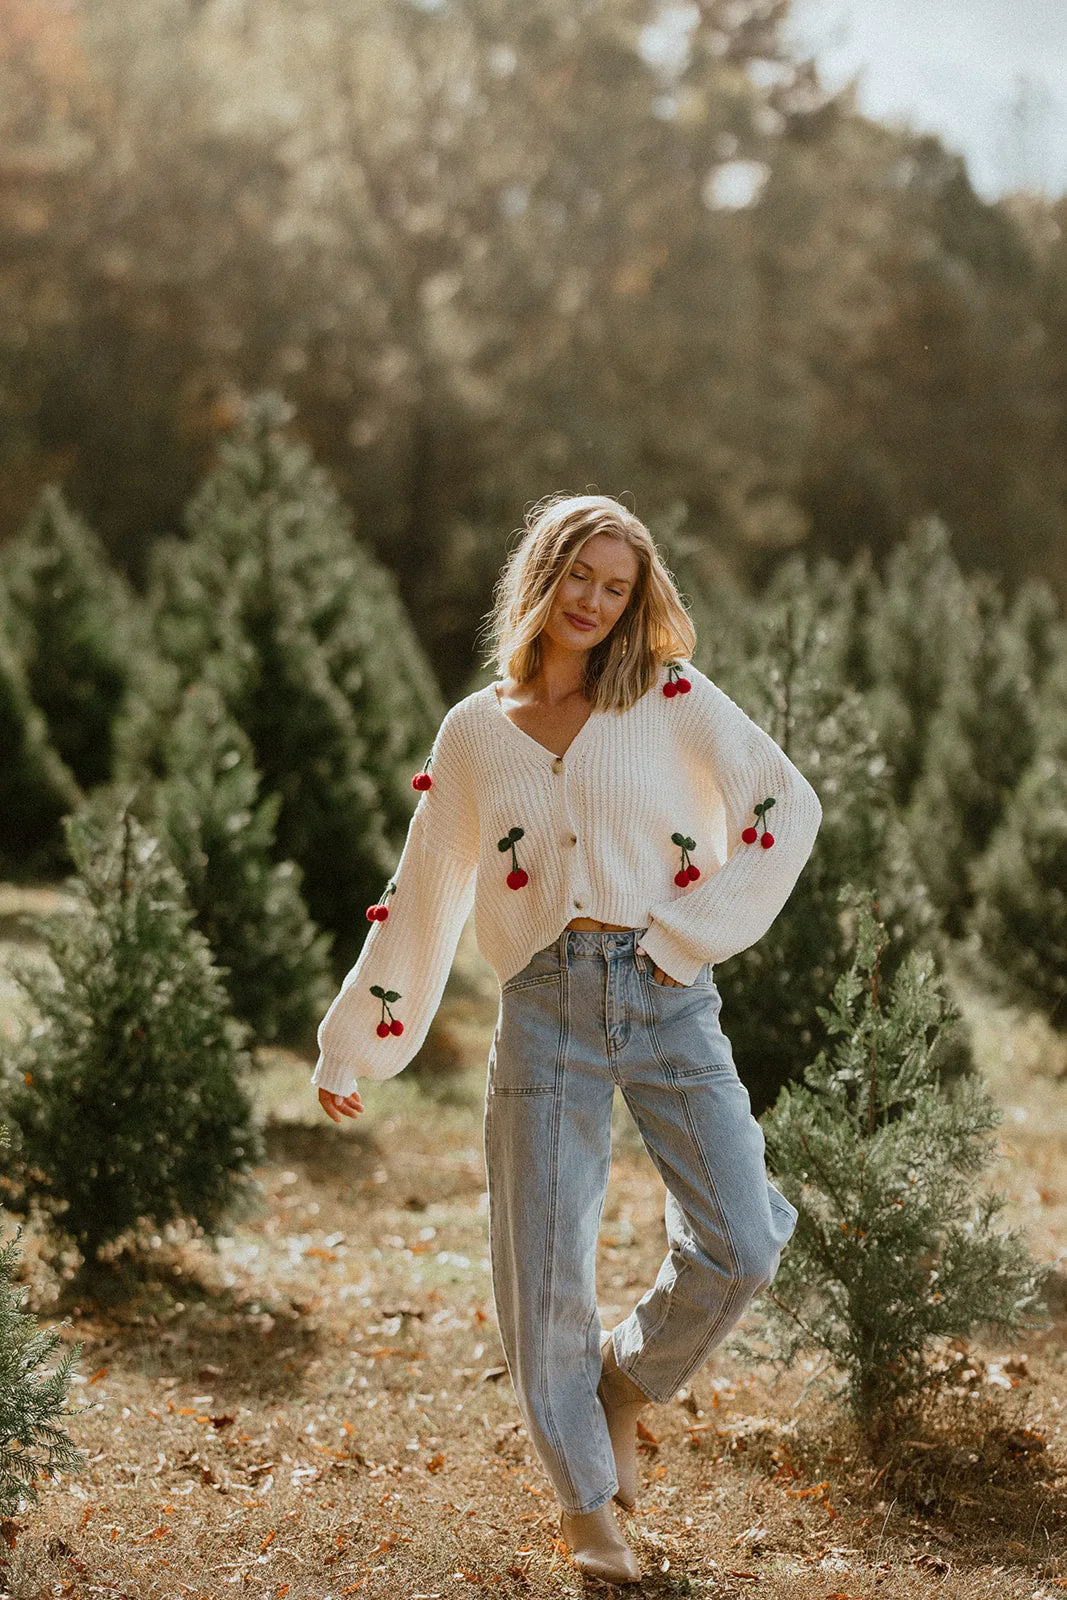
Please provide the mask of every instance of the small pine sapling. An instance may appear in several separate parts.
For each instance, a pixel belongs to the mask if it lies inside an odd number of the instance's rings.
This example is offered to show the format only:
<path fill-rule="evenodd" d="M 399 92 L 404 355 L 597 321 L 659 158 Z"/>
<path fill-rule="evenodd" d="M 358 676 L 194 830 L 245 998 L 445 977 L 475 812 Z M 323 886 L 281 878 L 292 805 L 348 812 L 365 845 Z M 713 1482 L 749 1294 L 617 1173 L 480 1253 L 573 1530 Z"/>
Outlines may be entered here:
<path fill-rule="evenodd" d="M 316 1023 L 329 1004 L 333 991 L 329 961 L 330 938 L 311 921 L 301 891 L 302 871 L 293 861 L 275 861 L 276 822 L 282 799 L 277 793 L 263 795 L 249 739 L 227 713 L 220 693 L 208 682 L 189 684 L 164 742 L 165 779 L 155 789 L 152 820 L 185 884 L 198 927 L 210 944 L 237 1018 L 249 1024 L 257 1041 L 299 1045 L 314 1040 Z"/>
<path fill-rule="evenodd" d="M 63 1428 L 62 1419 L 71 1414 L 67 1404 L 72 1375 L 81 1346 L 68 1349 L 51 1371 L 43 1370 L 63 1340 L 58 1328 L 41 1328 L 34 1317 L 24 1309 L 25 1292 L 16 1285 L 19 1252 L 17 1236 L 0 1246 L 0 1517 L 14 1517 L 23 1502 L 37 1502 L 36 1479 L 59 1471 L 69 1473 L 82 1470 L 86 1459 Z M 7 1131 L 0 1127 L 0 1144 L 7 1143 Z"/>
<path fill-rule="evenodd" d="M 207 940 L 195 927 L 181 878 L 163 851 L 126 808 L 116 817 L 106 795 L 63 823 L 79 876 L 71 882 L 81 907 L 74 915 L 37 919 L 51 966 L 20 964 L 12 971 L 37 1014 L 32 1027 L 3 1052 L 7 1086 L 6 1107 L 17 1134 L 19 1160 L 39 1185 L 57 1231 L 74 1239 L 88 1263 L 137 1224 L 190 1219 L 211 1235 L 237 1198 L 259 1147 L 247 1086 L 246 1027 L 234 1018 Z"/>
<path fill-rule="evenodd" d="M 947 1368 L 933 1360 L 939 1343 L 987 1328 L 1012 1336 L 1036 1303 L 1043 1271 L 1031 1259 L 1020 1233 L 999 1231 L 996 1222 L 1005 1202 L 981 1181 L 994 1160 L 998 1108 L 975 1075 L 942 1084 L 939 1067 L 958 1017 L 928 956 L 908 953 L 884 996 L 879 991 L 879 965 L 887 934 L 869 894 L 855 898 L 855 959 L 835 985 L 831 1005 L 822 1012 L 831 1043 L 806 1070 L 803 1083 L 785 1086 L 763 1124 L 774 1180 L 800 1212 L 797 1228 L 759 1312 L 772 1360 L 790 1365 L 801 1352 L 821 1353 L 841 1375 L 853 1414 L 872 1445 L 889 1436 L 921 1398 L 933 1395 Z"/>

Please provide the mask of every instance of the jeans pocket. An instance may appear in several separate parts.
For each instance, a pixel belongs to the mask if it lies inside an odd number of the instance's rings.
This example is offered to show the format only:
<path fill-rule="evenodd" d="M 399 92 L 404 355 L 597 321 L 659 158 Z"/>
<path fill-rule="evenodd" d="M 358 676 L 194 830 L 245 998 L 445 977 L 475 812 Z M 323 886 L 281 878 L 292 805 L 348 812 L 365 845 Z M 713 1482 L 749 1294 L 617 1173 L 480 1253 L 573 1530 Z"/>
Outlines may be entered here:
<path fill-rule="evenodd" d="M 563 975 L 558 944 L 554 941 L 550 945 L 535 953 L 521 970 L 509 978 L 501 987 L 501 993 L 507 995 L 529 987 L 545 984 L 558 983 Z"/>
<path fill-rule="evenodd" d="M 519 974 L 515 983 L 502 989 L 498 1021 L 489 1060 L 488 1091 L 489 1095 L 549 1095 L 555 1093 L 559 1083 L 563 1065 L 563 988 L 561 974 L 557 973 Z"/>
<path fill-rule="evenodd" d="M 721 998 L 707 964 L 692 985 L 664 985 L 656 981 L 649 968 L 644 974 L 647 1020 L 655 1050 L 671 1082 L 689 1084 L 724 1077 L 737 1077 L 730 1043 L 719 1025 Z"/>

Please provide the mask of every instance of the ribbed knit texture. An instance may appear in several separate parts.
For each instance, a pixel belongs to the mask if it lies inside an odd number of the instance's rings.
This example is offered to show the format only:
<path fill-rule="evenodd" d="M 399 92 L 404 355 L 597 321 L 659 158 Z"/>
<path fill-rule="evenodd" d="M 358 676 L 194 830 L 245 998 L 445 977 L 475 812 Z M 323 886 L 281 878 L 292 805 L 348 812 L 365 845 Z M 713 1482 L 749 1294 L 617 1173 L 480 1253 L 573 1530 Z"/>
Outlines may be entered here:
<path fill-rule="evenodd" d="M 477 946 L 503 985 L 578 916 L 646 930 L 638 947 L 675 980 L 690 984 L 706 962 L 719 963 L 759 940 L 781 910 L 809 856 L 822 815 L 814 789 L 770 737 L 696 667 L 680 663 L 692 690 L 669 698 L 663 694 L 667 668 L 637 704 L 624 712 L 593 712 L 561 759 L 509 721 L 491 684 L 453 706 L 440 725 L 430 765 L 434 785 L 420 797 L 394 879 L 387 920 L 371 924 L 362 951 L 320 1025 L 314 1084 L 343 1095 L 351 1092 L 360 1076 L 386 1079 L 402 1071 L 420 1048 L 440 1001 L 464 923 L 473 903 Z M 741 842 L 742 830 L 757 823 L 753 807 L 771 797 L 776 802 L 767 819 L 775 841 L 769 849 Z M 399 992 L 390 1012 L 404 1024 L 402 1035 L 376 1036 L 383 1007 L 370 985 Z M 530 880 L 517 890 L 506 884 L 513 857 L 497 845 L 516 825 L 525 831 L 516 845 L 517 862 Z M 696 841 L 689 855 L 702 876 L 683 887 L 673 881 L 683 862 L 674 832 Z"/>

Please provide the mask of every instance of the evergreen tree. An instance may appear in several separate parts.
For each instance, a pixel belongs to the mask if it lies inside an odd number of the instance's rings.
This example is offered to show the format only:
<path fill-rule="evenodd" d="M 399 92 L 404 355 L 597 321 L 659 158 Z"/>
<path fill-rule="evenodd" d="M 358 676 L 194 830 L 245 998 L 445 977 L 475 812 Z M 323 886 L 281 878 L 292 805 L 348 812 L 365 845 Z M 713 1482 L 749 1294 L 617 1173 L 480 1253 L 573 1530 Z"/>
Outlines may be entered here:
<path fill-rule="evenodd" d="M 913 788 L 906 818 L 916 862 L 949 935 L 960 936 L 972 899 L 969 869 L 985 848 L 1011 794 L 1034 751 L 1034 699 L 1024 638 L 1007 621 L 1002 590 L 989 579 L 975 576 L 968 585 L 967 605 L 956 618 L 954 656 L 947 672 L 940 704 L 927 730 L 921 772 Z"/>
<path fill-rule="evenodd" d="M 1067 654 L 1049 672 L 1039 704 L 1035 754 L 973 874 L 976 900 L 970 926 L 979 943 L 983 976 L 1002 997 L 1042 1009 L 1056 1027 L 1067 1032 Z"/>
<path fill-rule="evenodd" d="M 929 727 L 943 698 L 946 677 L 959 650 L 959 631 L 968 611 L 968 587 L 951 552 L 948 529 L 937 517 L 919 519 L 888 557 L 884 581 L 872 583 L 866 629 L 866 681 L 868 702 L 880 741 L 890 765 L 894 797 L 901 806 L 908 801 L 925 765 Z"/>
<path fill-rule="evenodd" d="M 118 574 L 109 567 L 103 548 L 87 523 L 70 511 L 58 486 L 50 485 L 43 490 L 37 506 L 5 554 L 3 577 L 11 599 L 19 647 L 32 700 L 44 715 L 52 743 L 84 789 L 106 781 L 111 775 L 113 725 L 131 673 L 136 634 L 134 597 Z"/>
<path fill-rule="evenodd" d="M 328 674 L 351 709 L 362 741 L 362 762 L 385 806 L 384 825 L 393 845 L 403 840 L 412 811 L 410 776 L 420 765 L 445 710 L 430 665 L 407 617 L 392 576 L 353 535 L 351 518 L 328 474 L 313 462 L 306 446 L 284 435 L 295 408 L 268 390 L 248 400 L 238 425 L 220 447 L 218 465 L 186 508 L 187 543 L 168 546 L 157 566 L 156 616 L 161 652 L 193 677 L 206 655 L 227 649 L 227 635 L 219 609 L 234 583 L 251 588 L 272 568 L 292 581 L 300 595 L 300 619 L 321 647 Z M 249 595 L 240 614 L 248 619 Z"/>
<path fill-rule="evenodd" d="M 43 715 L 32 703 L 21 662 L 13 643 L 10 611 L 0 588 L 0 836 L 0 877 L 19 882 L 52 875 L 69 864 L 60 820 L 79 800 L 77 783 L 50 743 Z"/>
<path fill-rule="evenodd" d="M 74 1446 L 61 1421 L 70 1414 L 67 1404 L 72 1374 L 81 1346 L 68 1350 L 51 1371 L 43 1370 L 63 1341 L 59 1329 L 40 1329 L 35 1318 L 24 1309 L 26 1294 L 17 1284 L 19 1251 L 17 1237 L 0 1246 L 0 1517 L 14 1517 L 23 1501 L 37 1502 L 36 1478 L 58 1472 L 71 1473 L 84 1468 L 84 1454 Z M 0 1145 L 8 1143 L 7 1129 L 0 1127 Z"/>
<path fill-rule="evenodd" d="M 800 1212 L 797 1228 L 761 1310 L 774 1359 L 789 1365 L 802 1350 L 825 1354 L 843 1376 L 854 1415 L 874 1440 L 935 1387 L 946 1370 L 930 1361 L 940 1340 L 969 1336 L 982 1327 L 1013 1335 L 1036 1298 L 1041 1273 L 1029 1257 L 1021 1235 L 996 1228 L 1004 1201 L 982 1182 L 996 1152 L 991 1137 L 1000 1116 L 986 1089 L 973 1074 L 944 1087 L 939 1065 L 957 1017 L 928 957 L 909 952 L 888 987 L 879 981 L 886 931 L 875 915 L 871 896 L 855 903 L 855 952 L 850 968 L 839 977 L 824 1018 L 831 1042 L 806 1070 L 803 1083 L 786 1086 L 762 1122 L 775 1181 Z"/>
<path fill-rule="evenodd" d="M 1011 601 L 1008 616 L 1008 627 L 1021 641 L 1024 670 L 1036 693 L 1040 693 L 1051 669 L 1067 656 L 1067 627 L 1060 604 L 1052 590 L 1042 581 L 1025 581 L 1019 587 Z"/>
<path fill-rule="evenodd" d="M 191 684 L 183 696 L 182 709 L 168 732 L 164 753 L 166 775 L 154 793 L 154 820 L 183 879 L 199 928 L 210 944 L 236 1015 L 251 1026 L 256 1040 L 307 1044 L 332 997 L 334 986 L 329 964 L 330 936 L 319 932 L 310 918 L 300 892 L 301 870 L 291 862 L 273 862 L 275 828 L 281 800 L 276 793 L 260 799 L 260 780 L 254 766 L 250 741 L 225 711 L 220 694 L 204 682 Z"/>
<path fill-rule="evenodd" d="M 752 606 L 748 628 L 739 628 L 729 661 L 721 644 L 718 682 L 766 729 L 813 784 L 823 806 L 823 818 L 813 852 L 787 904 L 762 939 L 724 964 L 716 976 L 724 998 L 724 1013 L 741 1072 L 757 1112 L 772 1102 L 782 1084 L 799 1074 L 825 1040 L 820 1007 L 847 958 L 848 932 L 840 915 L 839 892 L 849 881 L 881 891 L 901 951 L 928 931 L 934 915 L 916 873 L 892 799 L 891 775 L 863 699 L 846 681 L 851 607 L 847 595 L 835 601 L 831 573 L 823 572 L 821 585 L 808 587 L 802 566 L 780 579 L 775 596 Z"/>
<path fill-rule="evenodd" d="M 188 541 L 157 547 L 151 600 L 158 651 L 174 672 L 155 671 L 148 690 L 158 697 L 148 706 L 131 704 L 122 738 L 125 774 L 160 763 L 159 748 L 182 686 L 202 677 L 216 684 L 231 715 L 249 737 L 266 787 L 282 796 L 277 826 L 277 851 L 304 869 L 304 893 L 315 920 L 336 934 L 335 965 L 348 967 L 367 931 L 361 908 L 374 899 L 407 829 L 413 805 L 410 777 L 421 765 L 443 711 L 428 665 L 400 605 L 393 582 L 352 536 L 347 515 L 327 476 L 312 464 L 305 448 L 284 439 L 281 429 L 293 412 L 269 392 L 249 404 L 240 425 L 221 448 L 219 465 L 187 508 Z"/>
<path fill-rule="evenodd" d="M 178 1217 L 191 1218 L 210 1234 L 236 1197 L 257 1145 L 244 1083 L 246 1030 L 229 1013 L 226 996 L 206 939 L 194 927 L 180 878 L 156 841 L 126 809 L 117 818 L 105 793 L 64 823 L 77 874 L 72 886 L 82 905 L 79 913 L 37 923 L 54 969 L 20 967 L 15 974 L 38 1018 L 17 1044 L 7 1047 L 10 1116 L 18 1132 L 23 1170 L 38 1171 L 58 1229 L 74 1239 L 88 1261 L 144 1219 L 159 1227 Z"/>

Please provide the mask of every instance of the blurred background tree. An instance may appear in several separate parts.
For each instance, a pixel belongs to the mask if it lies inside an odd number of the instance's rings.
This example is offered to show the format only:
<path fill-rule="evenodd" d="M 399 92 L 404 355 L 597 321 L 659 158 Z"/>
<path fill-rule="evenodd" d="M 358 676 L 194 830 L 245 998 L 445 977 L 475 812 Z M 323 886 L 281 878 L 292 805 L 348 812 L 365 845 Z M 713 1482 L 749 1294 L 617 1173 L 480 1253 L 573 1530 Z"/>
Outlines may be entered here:
<path fill-rule="evenodd" d="M 784 44 L 787 0 L 712 0 L 672 7 L 641 0 L 439 0 L 260 0 L 256 6 L 131 0 L 118 11 L 79 0 L 61 10 L 8 0 L 0 14 L 0 409 L 0 543 L 21 523 L 41 483 L 56 475 L 127 576 L 143 585 L 157 537 L 171 531 L 249 391 L 269 384 L 296 403 L 299 429 L 354 509 L 359 534 L 392 572 L 447 697 L 469 676 L 470 642 L 522 504 L 557 486 L 629 490 L 652 521 L 682 503 L 688 528 L 746 580 L 760 580 L 793 549 L 850 559 L 861 544 L 883 557 L 918 516 L 936 512 L 950 529 L 962 568 L 1041 576 L 1067 594 L 1066 202 L 986 203 L 936 138 L 871 123 Z"/>

